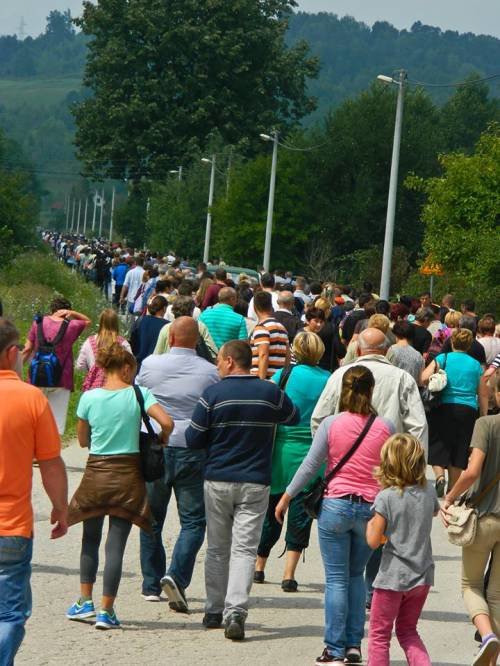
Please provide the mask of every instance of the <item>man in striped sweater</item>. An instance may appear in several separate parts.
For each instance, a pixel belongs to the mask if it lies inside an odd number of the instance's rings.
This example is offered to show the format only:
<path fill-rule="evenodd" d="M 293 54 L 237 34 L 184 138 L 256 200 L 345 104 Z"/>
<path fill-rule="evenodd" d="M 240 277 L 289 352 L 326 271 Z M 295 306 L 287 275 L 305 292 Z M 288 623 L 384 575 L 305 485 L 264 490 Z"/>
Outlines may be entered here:
<path fill-rule="evenodd" d="M 204 488 L 208 546 L 205 562 L 205 579 L 207 598 L 203 623 L 208 628 L 219 628 L 224 620 L 226 638 L 242 641 L 258 546 L 268 501 L 271 478 L 271 463 L 275 426 L 279 424 L 296 425 L 300 418 L 298 411 L 282 390 L 274 383 L 262 380 L 251 374 L 252 354 L 249 344 L 244 341 L 233 340 L 225 344 L 219 352 L 217 365 L 222 381 L 206 389 L 195 408 L 191 423 L 185 434 L 188 448 L 207 449 Z"/>
<path fill-rule="evenodd" d="M 258 318 L 258 322 L 252 334 L 251 340 L 252 354 L 252 367 L 251 372 L 261 379 L 269 379 L 279 370 L 288 364 L 290 355 L 288 333 L 286 329 L 274 316 L 271 293 L 262 290 L 254 295 L 254 307 Z"/>

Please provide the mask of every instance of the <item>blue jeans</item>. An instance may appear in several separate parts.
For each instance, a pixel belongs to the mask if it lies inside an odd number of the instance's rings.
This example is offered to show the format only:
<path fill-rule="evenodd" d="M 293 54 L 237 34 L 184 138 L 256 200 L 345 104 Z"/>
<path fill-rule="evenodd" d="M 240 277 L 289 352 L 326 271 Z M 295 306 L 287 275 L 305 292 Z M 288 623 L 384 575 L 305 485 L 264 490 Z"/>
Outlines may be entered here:
<path fill-rule="evenodd" d="M 162 532 L 172 491 L 175 493 L 181 529 L 174 548 L 168 573 L 181 588 L 186 589 L 190 584 L 197 555 L 204 541 L 206 524 L 204 499 L 203 478 L 205 459 L 205 452 L 167 446 L 164 453 L 165 457 L 166 469 L 164 478 L 147 484 L 147 494 L 153 516 L 153 535 L 141 530 L 140 539 L 140 556 L 143 579 L 142 592 L 147 595 L 161 594 L 160 579 L 166 574 L 166 555 L 162 540 Z"/>
<path fill-rule="evenodd" d="M 370 505 L 365 503 L 358 503 L 343 499 L 324 499 L 318 520 L 319 543 L 325 571 L 325 643 L 331 655 L 344 659 L 347 647 L 360 646 L 364 632 L 366 594 L 363 574 L 367 562 L 372 552 L 366 541 L 365 533 L 367 521 L 371 518 Z"/>
<path fill-rule="evenodd" d="M 31 613 L 32 603 L 30 582 L 32 551 L 32 539 L 18 536 L 9 537 L 0 535 L 0 666 L 13 666 L 14 658 L 24 637 L 25 631 L 24 626 Z"/>

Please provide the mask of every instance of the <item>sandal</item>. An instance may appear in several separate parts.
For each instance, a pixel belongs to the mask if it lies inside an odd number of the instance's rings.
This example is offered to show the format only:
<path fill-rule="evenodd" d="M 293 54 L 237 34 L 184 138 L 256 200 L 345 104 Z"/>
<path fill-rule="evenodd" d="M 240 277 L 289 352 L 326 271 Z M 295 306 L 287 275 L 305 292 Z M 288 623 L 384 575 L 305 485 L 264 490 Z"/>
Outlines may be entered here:
<path fill-rule="evenodd" d="M 438 498 L 443 498 L 445 493 L 446 480 L 443 474 L 436 479 L 435 484 L 436 493 Z"/>

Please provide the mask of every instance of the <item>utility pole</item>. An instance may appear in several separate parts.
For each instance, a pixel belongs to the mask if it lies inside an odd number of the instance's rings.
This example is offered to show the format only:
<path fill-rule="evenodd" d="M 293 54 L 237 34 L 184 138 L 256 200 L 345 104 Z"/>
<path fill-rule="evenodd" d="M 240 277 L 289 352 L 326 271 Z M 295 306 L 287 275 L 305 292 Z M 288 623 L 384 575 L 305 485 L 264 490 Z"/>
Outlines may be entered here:
<path fill-rule="evenodd" d="M 113 231 L 114 220 L 115 198 L 115 190 L 116 190 L 115 186 L 113 186 L 112 195 L 111 209 L 110 222 L 110 229 L 109 238 L 110 242 L 112 241 Z"/>
<path fill-rule="evenodd" d="M 383 256 L 380 292 L 380 298 L 384 300 L 389 300 L 392 262 L 394 232 L 398 179 L 401 138 L 404 102 L 404 91 L 407 74 L 405 70 L 401 70 L 399 74 L 399 80 L 392 81 L 399 86 L 398 94 L 394 135 L 389 189 L 385 232 Z"/>
<path fill-rule="evenodd" d="M 100 212 L 99 233 L 99 238 L 103 237 L 102 236 L 103 214 L 104 216 L 104 187 L 102 190 L 101 201 Z"/>
<path fill-rule="evenodd" d="M 209 254 L 211 235 L 211 224 L 212 216 L 211 211 L 213 203 L 214 189 L 215 179 L 216 157 L 214 153 L 211 158 L 211 177 L 210 181 L 208 205 L 206 225 L 206 229 L 204 251 L 203 260 L 205 264 L 208 263 L 209 258 Z"/>
<path fill-rule="evenodd" d="M 230 150 L 228 160 L 226 179 L 226 198 L 228 197 L 229 193 L 230 182 L 231 174 L 232 162 L 233 150 L 233 146 L 230 146 Z"/>
<path fill-rule="evenodd" d="M 75 215 L 76 205 L 76 198 L 73 199 L 72 217 L 71 222 L 71 226 L 70 231 L 73 232 L 74 226 Z"/>
<path fill-rule="evenodd" d="M 76 233 L 78 236 L 79 232 L 80 223 L 81 209 L 81 199 L 79 199 L 78 212 L 77 222 Z"/>
<path fill-rule="evenodd" d="M 71 202 L 71 196 L 69 195 L 67 195 L 66 200 L 66 231 L 68 231 L 69 225 L 70 206 Z"/>
<path fill-rule="evenodd" d="M 274 208 L 275 190 L 278 148 L 279 135 L 277 131 L 272 134 L 273 146 L 272 165 L 271 170 L 270 185 L 266 226 L 263 264 L 264 270 L 269 273 L 270 265 L 271 244 L 272 238 L 273 212 Z"/>
<path fill-rule="evenodd" d="M 92 232 L 94 232 L 96 224 L 96 215 L 97 205 L 98 193 L 96 188 L 95 193 L 93 198 L 94 206 L 93 215 L 92 228 Z"/>
<path fill-rule="evenodd" d="M 88 196 L 87 194 L 85 201 L 85 209 L 84 218 L 83 231 L 84 237 L 86 234 L 87 219 L 88 203 Z"/>

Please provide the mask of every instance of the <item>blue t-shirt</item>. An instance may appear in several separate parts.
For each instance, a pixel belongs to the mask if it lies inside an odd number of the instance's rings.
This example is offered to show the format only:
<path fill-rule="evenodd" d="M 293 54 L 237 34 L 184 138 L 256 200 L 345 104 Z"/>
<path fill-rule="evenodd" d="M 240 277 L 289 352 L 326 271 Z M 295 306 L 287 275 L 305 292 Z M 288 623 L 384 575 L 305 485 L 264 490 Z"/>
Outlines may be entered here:
<path fill-rule="evenodd" d="M 91 440 L 90 453 L 97 455 L 108 455 L 131 454 L 139 452 L 140 408 L 133 387 L 128 387 L 123 389 L 113 390 L 98 388 L 84 392 L 81 396 L 77 411 L 78 417 L 89 422 L 91 429 Z M 140 387 L 144 400 L 146 411 L 158 401 L 147 388 Z"/>
<path fill-rule="evenodd" d="M 447 385 L 441 394 L 441 402 L 444 404 L 461 404 L 477 410 L 478 405 L 477 394 L 478 383 L 483 371 L 479 362 L 464 352 L 453 352 L 446 354 L 440 354 L 435 358 L 441 369 L 445 366 L 445 371 L 447 375 L 448 379 Z"/>

